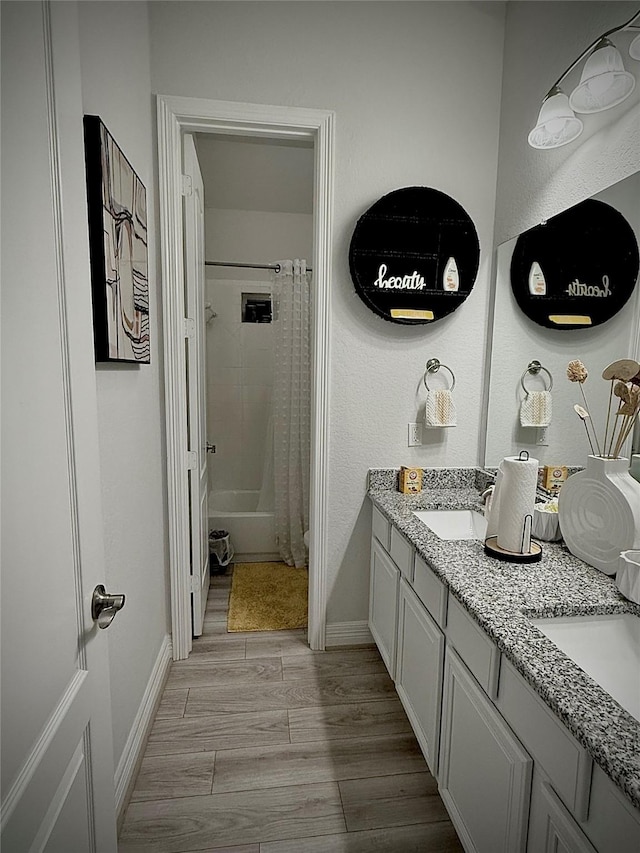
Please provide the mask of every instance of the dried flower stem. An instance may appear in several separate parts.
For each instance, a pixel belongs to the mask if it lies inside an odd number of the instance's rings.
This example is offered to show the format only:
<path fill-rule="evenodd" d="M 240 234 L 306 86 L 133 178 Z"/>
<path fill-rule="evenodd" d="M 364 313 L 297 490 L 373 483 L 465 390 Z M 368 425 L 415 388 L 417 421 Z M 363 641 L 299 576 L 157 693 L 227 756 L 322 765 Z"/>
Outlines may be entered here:
<path fill-rule="evenodd" d="M 621 425 L 617 442 L 613 452 L 614 458 L 618 458 L 619 455 L 625 442 L 629 436 L 638 418 L 638 409 L 632 416 L 625 416 Z"/>
<path fill-rule="evenodd" d="M 607 416 L 605 430 L 603 445 L 606 451 L 610 419 L 611 410 L 611 406 L 613 395 L 614 380 L 612 379 L 610 383 L 610 394 L 607 412 Z M 613 432 L 615 432 L 615 424 L 614 426 Z M 613 442 L 613 433 L 611 439 Z"/>
<path fill-rule="evenodd" d="M 594 438 L 599 457 L 602 455 L 597 437 L 597 434 L 594 427 L 593 422 L 591 424 Z M 590 412 L 589 408 L 584 391 L 583 387 L 582 382 L 578 382 L 582 394 L 585 405 L 585 409 L 589 412 L 590 417 Z M 585 422 L 585 428 L 587 425 L 585 420 Z"/>

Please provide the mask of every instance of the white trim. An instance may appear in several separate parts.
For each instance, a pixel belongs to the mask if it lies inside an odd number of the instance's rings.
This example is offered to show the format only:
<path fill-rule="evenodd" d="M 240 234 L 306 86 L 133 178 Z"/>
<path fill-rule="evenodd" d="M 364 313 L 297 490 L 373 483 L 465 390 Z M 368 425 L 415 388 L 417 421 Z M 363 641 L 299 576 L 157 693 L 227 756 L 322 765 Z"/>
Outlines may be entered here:
<path fill-rule="evenodd" d="M 213 132 L 279 138 L 306 138 L 314 141 L 315 159 L 314 196 L 314 250 L 312 259 L 314 295 L 313 336 L 312 449 L 311 453 L 309 590 L 308 637 L 311 649 L 320 650 L 325 647 L 327 591 L 328 529 L 327 517 L 329 421 L 330 333 L 330 285 L 334 160 L 334 113 L 330 111 L 158 95 L 157 100 L 160 221 L 163 307 L 168 508 L 173 654 L 176 660 L 187 658 L 192 646 L 189 582 L 189 532 L 187 474 L 184 462 L 184 451 L 187 446 L 184 339 L 183 245 L 182 198 L 182 132 Z"/>
<path fill-rule="evenodd" d="M 371 645 L 374 641 L 366 620 L 349 622 L 335 623 L 326 626 L 326 647 L 365 645 Z"/>
<path fill-rule="evenodd" d="M 134 780 L 139 761 L 142 755 L 161 695 L 172 659 L 171 638 L 167 635 L 163 640 L 139 707 L 117 767 L 114 780 L 116 811 L 119 821 L 127 804 L 129 788 Z"/>

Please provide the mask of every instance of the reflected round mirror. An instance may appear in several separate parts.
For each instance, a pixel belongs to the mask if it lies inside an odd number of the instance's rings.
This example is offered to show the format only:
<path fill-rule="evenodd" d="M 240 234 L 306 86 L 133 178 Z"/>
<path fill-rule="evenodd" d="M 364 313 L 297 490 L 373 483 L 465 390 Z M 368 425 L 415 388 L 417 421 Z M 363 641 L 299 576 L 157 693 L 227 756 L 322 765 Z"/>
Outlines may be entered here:
<path fill-rule="evenodd" d="M 569 362 L 579 358 L 590 373 L 583 387 L 598 436 L 603 437 L 609 404 L 610 383 L 601 378 L 602 371 L 609 363 L 622 358 L 640 359 L 640 288 L 638 284 L 621 311 L 599 326 L 570 329 L 552 329 L 536 324 L 521 311 L 513 295 L 510 274 L 512 259 L 518 237 L 498 246 L 494 287 L 493 323 L 488 379 L 485 463 L 486 467 L 496 467 L 504 457 L 526 450 L 543 465 L 567 466 L 583 466 L 590 451 L 583 424 L 574 410 L 574 404 L 584 405 L 580 385 L 567 380 L 566 369 Z M 640 173 L 636 173 L 593 197 L 611 206 L 620 212 L 633 229 L 640 244 Z M 551 377 L 553 384 L 551 392 L 551 417 L 547 428 L 521 425 L 521 411 L 526 392 L 547 391 Z M 529 372 L 528 367 L 532 361 L 538 361 L 544 370 Z M 631 452 L 630 441 L 625 456 Z"/>

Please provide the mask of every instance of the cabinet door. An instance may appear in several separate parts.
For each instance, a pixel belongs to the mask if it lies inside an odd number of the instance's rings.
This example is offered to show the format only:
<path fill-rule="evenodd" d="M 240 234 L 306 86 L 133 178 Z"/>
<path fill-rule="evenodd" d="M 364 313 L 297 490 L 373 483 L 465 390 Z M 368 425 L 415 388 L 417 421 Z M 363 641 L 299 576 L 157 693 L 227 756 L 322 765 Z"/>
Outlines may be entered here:
<path fill-rule="evenodd" d="M 375 537 L 372 541 L 370 579 L 369 627 L 380 652 L 382 658 L 392 678 L 395 676 L 397 614 L 399 579 L 400 574 L 398 569 Z"/>
<path fill-rule="evenodd" d="M 446 652 L 440 756 L 440 792 L 465 849 L 479 853 L 519 853 L 525 849 L 532 767 L 532 761 L 457 655 L 449 647 Z"/>
<path fill-rule="evenodd" d="M 547 781 L 536 771 L 532 790 L 529 826 L 528 853 L 595 853 L 595 849 L 583 833 L 576 822 L 566 809 Z"/>
<path fill-rule="evenodd" d="M 437 764 L 439 739 L 444 659 L 444 635 L 406 582 L 401 580 L 399 598 L 398 642 L 396 672 L 396 689 L 411 723 L 426 760 L 433 775 L 437 777 Z"/>

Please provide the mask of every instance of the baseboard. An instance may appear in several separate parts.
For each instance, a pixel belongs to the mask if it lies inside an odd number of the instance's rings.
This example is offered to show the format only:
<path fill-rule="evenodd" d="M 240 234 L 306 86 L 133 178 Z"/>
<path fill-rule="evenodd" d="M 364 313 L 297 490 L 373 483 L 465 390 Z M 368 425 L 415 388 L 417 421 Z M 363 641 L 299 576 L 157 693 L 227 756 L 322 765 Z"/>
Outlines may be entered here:
<path fill-rule="evenodd" d="M 368 627 L 368 621 L 359 621 L 336 623 L 326 625 L 326 634 L 325 641 L 326 647 L 369 645 L 373 644 L 373 639 Z"/>
<path fill-rule="evenodd" d="M 170 636 L 166 635 L 162 643 L 150 677 L 115 773 L 115 789 L 116 811 L 119 826 L 121 824 L 145 745 L 161 696 L 172 658 L 172 645 Z"/>

